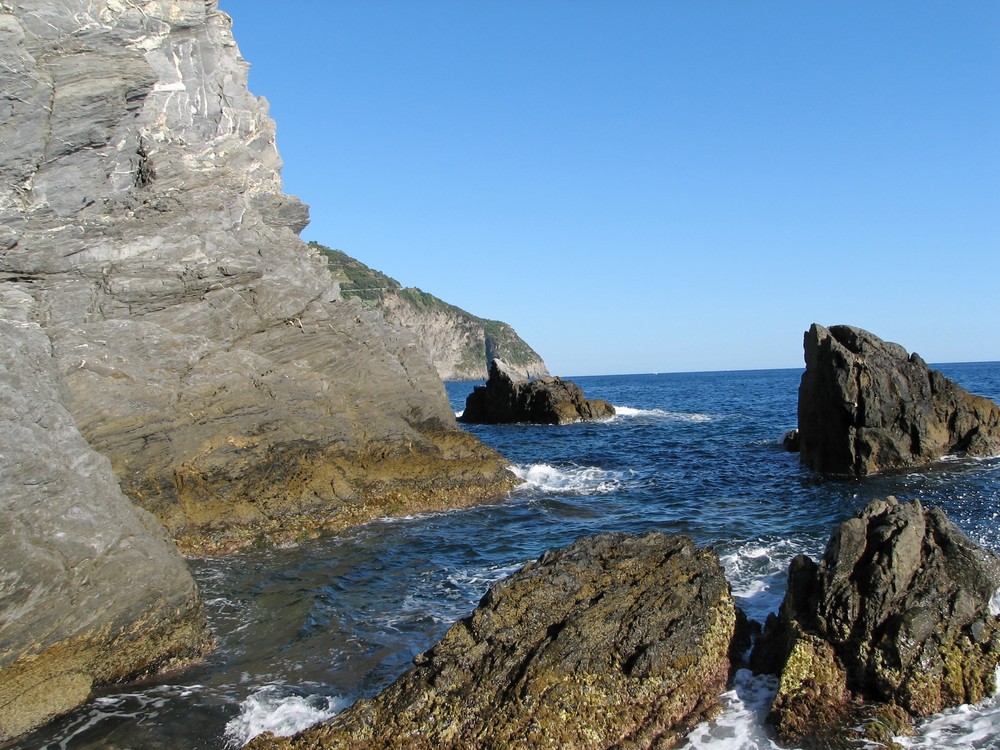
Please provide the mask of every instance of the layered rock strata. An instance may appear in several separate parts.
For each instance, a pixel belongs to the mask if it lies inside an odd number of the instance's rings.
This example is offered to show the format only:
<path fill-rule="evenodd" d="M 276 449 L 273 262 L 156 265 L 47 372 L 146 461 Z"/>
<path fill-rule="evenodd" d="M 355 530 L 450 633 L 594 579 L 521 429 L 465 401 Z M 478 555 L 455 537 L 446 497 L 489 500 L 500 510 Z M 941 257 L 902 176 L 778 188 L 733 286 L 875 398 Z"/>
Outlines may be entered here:
<path fill-rule="evenodd" d="M 375 699 L 360 701 L 341 715 L 292 739 L 280 739 L 265 735 L 252 742 L 250 748 L 433 748 L 437 750 L 477 748 L 672 748 L 695 724 L 714 715 L 730 670 L 729 652 L 736 625 L 736 609 L 717 557 L 709 551 L 697 549 L 689 539 L 654 532 L 638 537 L 612 533 L 583 539 L 561 550 L 550 552 L 490 589 L 473 615 L 455 624 L 438 644 L 415 660 L 415 666 Z"/>
<path fill-rule="evenodd" d="M 590 420 L 609 418 L 615 415 L 614 406 L 603 400 L 587 400 L 579 387 L 571 381 L 556 377 L 546 377 L 530 380 L 522 376 L 499 359 L 494 359 L 490 368 L 489 378 L 485 386 L 477 386 L 467 398 L 465 409 L 459 420 L 464 422 L 494 424 L 525 422 L 543 424 L 562 424 Z"/>
<path fill-rule="evenodd" d="M 1000 408 L 987 398 L 973 395 L 928 366 L 917 354 L 908 354 L 902 346 L 883 341 L 865 330 L 849 326 L 824 327 L 814 323 L 804 337 L 806 369 L 801 381 L 798 404 L 799 452 L 803 464 L 817 471 L 834 476 L 862 476 L 886 470 L 925 465 L 945 455 L 958 452 L 974 456 L 1000 455 Z"/>
<path fill-rule="evenodd" d="M 203 655 L 212 643 L 193 578 L 159 523 L 147 512 L 134 507 L 121 492 L 108 460 L 90 449 L 64 406 L 63 386 L 52 357 L 49 339 L 37 325 L 0 320 L 0 519 L 0 703 L 0 743 L 84 702 L 94 686 L 116 682 L 179 666 Z"/>
<path fill-rule="evenodd" d="M 818 564 L 801 555 L 790 565 L 788 590 L 778 617 L 771 617 L 753 657 L 757 670 L 781 674 L 780 686 L 770 714 L 781 738 L 790 743 L 826 747 L 871 711 L 870 702 L 902 708 L 905 716 L 924 717 L 949 707 L 980 701 L 994 693 L 1000 657 L 1000 617 L 990 611 L 990 601 L 1000 588 L 1000 558 L 972 544 L 938 509 L 924 509 L 919 502 L 901 503 L 892 498 L 871 502 L 860 514 L 842 524 L 831 538 L 822 562 Z"/>
<path fill-rule="evenodd" d="M 233 42 L 229 19 L 212 0 L 145 0 L 141 3 L 76 0 L 14 0 L 0 4 L 0 84 L 7 112 L 0 125 L 5 158 L 0 166 L 0 282 L 6 315 L 38 323 L 52 342 L 54 365 L 65 387 L 65 402 L 88 443 L 108 456 L 126 494 L 154 513 L 189 551 L 231 549 L 266 538 L 283 541 L 393 513 L 497 497 L 514 482 L 501 458 L 458 429 L 441 383 L 416 341 L 357 300 L 343 300 L 323 258 L 296 237 L 309 218 L 305 205 L 281 192 L 280 163 L 265 102 L 248 94 L 246 65 Z"/>

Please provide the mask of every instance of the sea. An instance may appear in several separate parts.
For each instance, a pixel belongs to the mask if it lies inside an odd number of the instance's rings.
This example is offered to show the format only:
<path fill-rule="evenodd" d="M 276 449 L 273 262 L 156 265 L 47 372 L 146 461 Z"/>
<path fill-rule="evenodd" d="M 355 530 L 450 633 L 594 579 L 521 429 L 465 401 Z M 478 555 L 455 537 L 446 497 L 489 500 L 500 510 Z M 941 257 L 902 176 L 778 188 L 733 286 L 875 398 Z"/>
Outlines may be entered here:
<path fill-rule="evenodd" d="M 788 562 L 798 553 L 820 558 L 834 527 L 873 499 L 890 495 L 939 507 L 978 544 L 1000 553 L 1000 458 L 949 458 L 927 469 L 851 481 L 828 481 L 799 466 L 798 456 L 782 450 L 782 435 L 795 425 L 800 369 L 574 377 L 588 396 L 614 403 L 618 415 L 606 421 L 555 426 L 517 425 L 464 427 L 503 454 L 523 483 L 497 504 L 374 522 L 299 548 L 257 551 L 236 557 L 191 560 L 219 646 L 204 665 L 167 679 L 105 690 L 84 706 L 9 747 L 85 749 L 236 749 L 264 730 L 286 735 L 335 715 L 361 697 L 373 696 L 398 676 L 454 622 L 470 613 L 488 588 L 546 550 L 568 544 L 579 537 L 609 531 L 642 532 L 652 529 L 688 535 L 720 556 L 737 602 L 751 618 L 761 621 L 781 604 Z M 717 720 L 697 726 L 682 747 L 722 750 L 777 748 L 763 721 L 777 678 L 741 672 L 720 699 L 723 709 Z M 958 707 L 922 722 L 913 736 L 899 739 L 904 748 L 1000 749 L 1000 697 Z M 970 391 L 1000 401 L 1000 362 L 936 365 Z M 447 383 L 447 392 L 457 413 L 476 383 Z M 1000 592 L 991 605 L 1000 614 Z"/>

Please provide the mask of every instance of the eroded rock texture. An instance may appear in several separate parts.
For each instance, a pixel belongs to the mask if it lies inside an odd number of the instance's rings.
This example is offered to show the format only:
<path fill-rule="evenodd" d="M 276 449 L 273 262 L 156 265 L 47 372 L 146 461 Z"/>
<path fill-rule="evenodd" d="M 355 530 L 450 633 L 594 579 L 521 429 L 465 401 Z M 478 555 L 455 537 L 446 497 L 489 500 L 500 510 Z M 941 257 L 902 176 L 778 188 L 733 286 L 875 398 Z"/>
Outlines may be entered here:
<path fill-rule="evenodd" d="M 557 377 L 541 377 L 532 381 L 512 369 L 500 359 L 494 359 L 491 364 L 488 381 L 484 386 L 477 386 L 467 398 L 464 412 L 460 418 L 462 422 L 494 424 L 525 422 L 543 424 L 560 424 L 613 417 L 615 413 L 614 406 L 603 400 L 586 400 L 582 390 L 574 382 Z"/>
<path fill-rule="evenodd" d="M 121 492 L 107 459 L 89 448 L 63 405 L 62 384 L 55 369 L 49 340 L 37 325 L 0 320 L 0 567 L 0 743 L 84 702 L 94 685 L 111 683 L 172 667 L 200 657 L 211 644 L 201 604 L 188 569 L 158 522 L 147 512 L 134 507 Z"/>
<path fill-rule="evenodd" d="M 770 619 L 755 658 L 757 670 L 781 673 L 780 688 L 771 713 L 782 739 L 795 743 L 828 738 L 856 722 L 860 701 L 898 705 L 913 717 L 923 717 L 952 706 L 976 702 L 993 694 L 1000 655 L 1000 617 L 990 612 L 990 600 L 1000 588 L 1000 558 L 972 544 L 938 509 L 925 510 L 919 502 L 901 503 L 892 498 L 871 502 L 858 516 L 843 523 L 833 535 L 819 565 L 802 556 L 790 565 L 788 590 L 778 618 Z"/>
<path fill-rule="evenodd" d="M 975 456 L 1000 455 L 1000 408 L 987 398 L 973 395 L 928 366 L 917 354 L 909 354 L 898 344 L 885 342 L 865 330 L 849 326 L 824 327 L 814 323 L 804 336 L 806 370 L 801 381 L 798 406 L 799 448 L 802 464 L 825 474 L 840 476 L 862 476 L 890 469 L 925 465 L 949 453 L 960 452 Z"/>
<path fill-rule="evenodd" d="M 500 494 L 514 481 L 498 456 L 457 429 L 441 383 L 413 339 L 355 301 L 342 301 L 323 259 L 296 237 L 309 218 L 305 205 L 281 192 L 280 163 L 265 102 L 248 94 L 246 68 L 232 38 L 229 19 L 212 0 L 8 0 L 0 4 L 0 143 L 0 311 L 8 318 L 39 323 L 50 340 L 70 411 L 88 443 L 109 458 L 126 494 L 152 511 L 187 550 L 230 549 L 267 537 L 280 541 L 362 521 L 381 514 L 465 503 Z"/>
<path fill-rule="evenodd" d="M 561 747 L 566 748 L 670 748 L 697 723 L 715 714 L 730 669 L 729 655 L 737 614 L 718 559 L 710 551 L 696 549 L 690 540 L 654 532 L 638 537 L 612 533 L 583 539 L 563 549 L 549 553 L 493 587 L 470 617 L 455 624 L 435 647 L 416 659 L 415 666 L 374 700 L 362 701 L 329 722 L 287 740 L 264 735 L 253 742 L 251 748 L 427 748 L 440 749 Z"/>

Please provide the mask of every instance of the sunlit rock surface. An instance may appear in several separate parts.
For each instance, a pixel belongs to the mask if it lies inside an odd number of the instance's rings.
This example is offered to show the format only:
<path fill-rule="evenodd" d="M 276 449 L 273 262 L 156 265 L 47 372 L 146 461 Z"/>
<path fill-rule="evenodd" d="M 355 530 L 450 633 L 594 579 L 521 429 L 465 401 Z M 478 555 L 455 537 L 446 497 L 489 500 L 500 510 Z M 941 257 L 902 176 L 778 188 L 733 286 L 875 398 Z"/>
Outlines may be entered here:
<path fill-rule="evenodd" d="M 55 365 L 65 385 L 69 409 L 90 445 L 109 457 L 127 495 L 154 512 L 186 549 L 232 549 L 264 539 L 291 541 L 383 514 L 466 503 L 501 494 L 513 481 L 498 456 L 458 429 L 438 376 L 412 338 L 354 300 L 342 300 L 323 259 L 296 236 L 309 217 L 299 200 L 282 194 L 273 124 L 264 101 L 250 95 L 228 17 L 204 0 L 145 1 L 21 0 L 0 4 L 0 85 L 7 110 L 0 124 L 5 157 L 0 168 L 0 286 L 8 315 L 39 324 L 51 341 Z"/>
<path fill-rule="evenodd" d="M 437 645 L 415 660 L 415 665 L 375 699 L 362 701 L 328 722 L 287 740 L 265 735 L 250 743 L 255 750 L 286 748 L 416 748 L 439 749 L 560 747 L 567 748 L 673 748 L 696 724 L 716 714 L 730 669 L 730 650 L 736 629 L 737 613 L 719 561 L 711 551 L 697 548 L 688 538 L 653 532 L 640 536 L 608 534 L 584 538 L 565 548 L 549 552 L 490 589 L 471 616 L 455 624 Z"/>
<path fill-rule="evenodd" d="M 115 682 L 180 665 L 201 656 L 212 643 L 192 576 L 161 526 L 149 513 L 133 506 L 120 491 L 108 460 L 88 447 L 62 403 L 63 392 L 46 335 L 35 325 L 0 320 L 0 519 L 0 709 L 0 741 L 15 736 L 85 701 L 94 685 Z"/>
<path fill-rule="evenodd" d="M 950 453 L 984 456 L 1000 455 L 1000 407 L 985 397 L 973 395 L 928 366 L 917 354 L 910 354 L 898 344 L 886 342 L 864 330 L 849 326 L 824 327 L 814 323 L 804 337 L 806 370 L 801 381 L 798 404 L 799 448 L 801 463 L 817 471 L 834 476 L 864 476 L 882 471 L 924 465 Z"/>
<path fill-rule="evenodd" d="M 1000 587 L 1000 558 L 970 542 L 939 509 L 924 509 L 919 502 L 902 503 L 892 498 L 874 501 L 835 531 L 820 564 L 799 556 L 790 565 L 788 590 L 778 617 L 770 618 L 754 658 L 757 670 L 782 674 L 771 717 L 784 741 L 825 748 L 847 726 L 854 726 L 872 702 L 900 707 L 912 717 L 924 717 L 949 707 L 981 701 L 996 690 L 996 670 L 1000 664 L 1000 618 L 991 608 L 991 599 Z"/>

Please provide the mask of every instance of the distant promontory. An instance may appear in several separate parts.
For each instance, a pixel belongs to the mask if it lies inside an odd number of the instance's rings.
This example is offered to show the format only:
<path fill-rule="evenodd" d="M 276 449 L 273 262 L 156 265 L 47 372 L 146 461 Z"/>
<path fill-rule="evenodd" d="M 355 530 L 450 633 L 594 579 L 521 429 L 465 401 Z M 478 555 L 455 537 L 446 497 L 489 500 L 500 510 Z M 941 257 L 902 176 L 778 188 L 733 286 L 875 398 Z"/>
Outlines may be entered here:
<path fill-rule="evenodd" d="M 486 380 L 490 363 L 495 357 L 504 360 L 512 371 L 526 378 L 547 376 L 548 370 L 543 360 L 507 323 L 480 318 L 419 289 L 405 288 L 396 280 L 363 264 L 339 250 L 333 250 L 315 242 L 309 242 L 311 246 L 323 253 L 338 284 L 343 298 L 358 298 L 365 307 L 381 310 L 389 321 L 410 332 L 428 353 L 442 381 Z"/>

